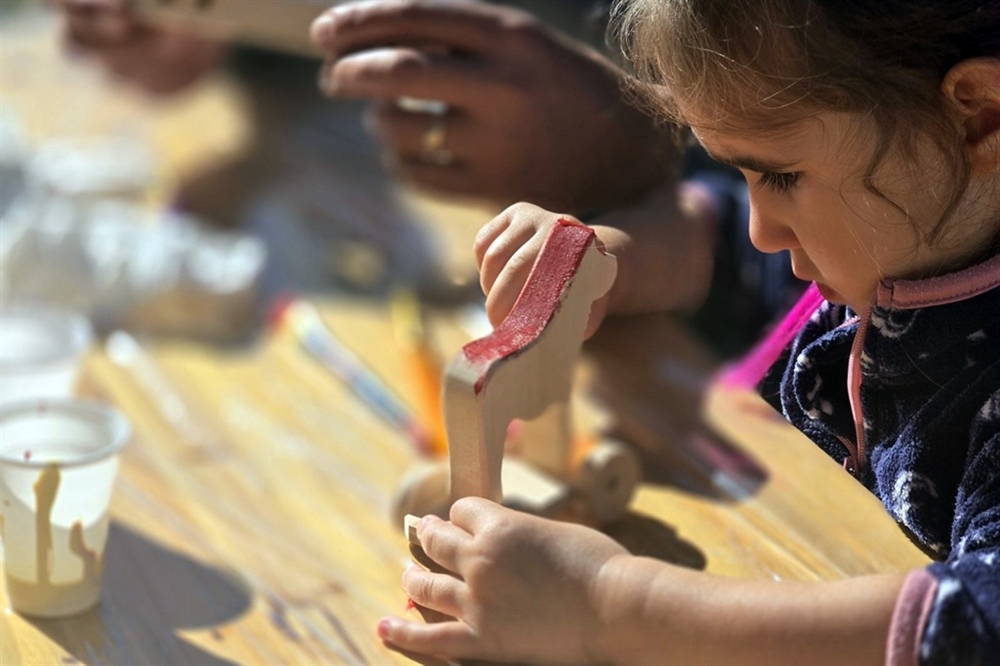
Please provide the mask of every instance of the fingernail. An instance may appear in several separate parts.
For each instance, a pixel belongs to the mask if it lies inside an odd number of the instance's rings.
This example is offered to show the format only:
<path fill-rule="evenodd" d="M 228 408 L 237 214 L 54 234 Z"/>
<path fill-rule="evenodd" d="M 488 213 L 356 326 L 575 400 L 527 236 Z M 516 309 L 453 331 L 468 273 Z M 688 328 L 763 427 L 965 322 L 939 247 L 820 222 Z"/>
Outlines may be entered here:
<path fill-rule="evenodd" d="M 406 588 L 406 582 L 410 572 L 419 567 L 411 562 L 403 571 L 400 577 L 400 589 L 409 596 L 409 592 Z"/>
<path fill-rule="evenodd" d="M 313 43 L 322 48 L 329 39 L 329 34 L 332 30 L 332 26 L 335 22 L 333 16 L 328 12 L 321 15 L 313 21 L 310 30 L 310 36 Z"/>
<path fill-rule="evenodd" d="M 336 89 L 336 84 L 332 77 L 332 61 L 327 61 L 320 69 L 318 74 L 317 81 L 318 86 L 321 93 L 326 96 L 334 96 Z"/>
<path fill-rule="evenodd" d="M 379 620 L 377 627 L 377 636 L 381 639 L 386 641 L 395 627 L 396 623 L 393 618 L 386 617 Z"/>

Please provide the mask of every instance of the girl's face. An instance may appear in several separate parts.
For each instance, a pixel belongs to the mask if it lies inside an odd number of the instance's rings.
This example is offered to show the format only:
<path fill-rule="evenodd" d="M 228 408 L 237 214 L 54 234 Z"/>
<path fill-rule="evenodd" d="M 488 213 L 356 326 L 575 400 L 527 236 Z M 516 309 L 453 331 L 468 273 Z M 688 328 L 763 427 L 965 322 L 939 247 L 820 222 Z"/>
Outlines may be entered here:
<path fill-rule="evenodd" d="M 874 175 L 874 183 L 889 201 L 864 188 L 863 177 L 872 155 L 875 134 L 861 115 L 828 113 L 811 117 L 786 130 L 764 134 L 742 133 L 732 130 L 693 128 L 696 137 L 715 159 L 739 168 L 747 180 L 750 200 L 750 234 L 753 244 L 763 252 L 790 251 L 793 271 L 800 279 L 815 281 L 824 297 L 863 312 L 881 278 L 918 278 L 935 274 L 971 258 L 976 240 L 951 238 L 947 234 L 931 248 L 917 240 L 938 222 L 948 199 L 950 178 L 929 146 L 916 164 L 891 152 Z"/>

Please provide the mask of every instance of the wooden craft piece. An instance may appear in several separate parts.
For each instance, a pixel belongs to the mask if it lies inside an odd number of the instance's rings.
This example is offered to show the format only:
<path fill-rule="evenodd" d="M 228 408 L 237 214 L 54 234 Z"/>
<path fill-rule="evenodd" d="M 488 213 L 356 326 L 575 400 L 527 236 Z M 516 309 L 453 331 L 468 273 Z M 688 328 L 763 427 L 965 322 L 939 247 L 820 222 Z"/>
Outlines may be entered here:
<path fill-rule="evenodd" d="M 546 471 L 564 478 L 568 476 L 572 442 L 567 408 L 574 365 L 579 354 L 592 303 L 610 290 L 617 271 L 616 259 L 598 248 L 593 230 L 578 223 L 560 220 L 552 229 L 520 295 L 507 317 L 492 333 L 465 346 L 451 361 L 445 372 L 444 405 L 451 474 L 450 500 L 477 495 L 499 502 L 503 497 L 501 472 L 507 428 L 513 419 L 533 420 L 553 406 L 544 423 L 545 439 L 537 448 L 545 448 Z M 527 446 L 524 455 L 534 447 Z"/>
<path fill-rule="evenodd" d="M 566 504 L 576 487 L 543 472 L 517 457 L 508 455 L 504 459 L 501 474 L 505 505 L 539 515 L 556 513 Z M 423 515 L 432 513 L 445 517 L 450 507 L 450 466 L 446 463 L 427 463 L 414 468 L 403 481 L 394 499 L 392 514 L 394 522 L 405 522 L 412 514 Z M 585 491 L 595 497 L 583 496 L 588 507 L 596 501 L 599 494 L 606 498 L 607 493 L 593 493 L 588 486 Z"/>
<path fill-rule="evenodd" d="M 611 440 L 604 440 L 588 451 L 582 463 L 572 476 L 570 482 L 576 495 L 585 500 L 587 510 L 591 517 L 599 523 L 606 523 L 621 517 L 625 512 L 641 476 L 641 470 L 634 453 L 619 442 Z"/>
<path fill-rule="evenodd" d="M 160 24 L 176 25 L 210 37 L 241 42 L 298 55 L 319 58 L 323 55 L 313 44 L 310 37 L 310 27 L 314 19 L 336 2 L 329 0 L 267 0 L 259 1 L 237 0 L 131 0 L 131 5 L 138 16 L 147 21 Z"/>
<path fill-rule="evenodd" d="M 426 465 L 411 472 L 397 497 L 395 516 L 401 520 L 406 513 L 446 515 L 452 502 L 464 496 L 480 496 L 540 515 L 556 514 L 572 500 L 597 522 L 607 522 L 622 515 L 640 478 L 637 458 L 625 447 L 613 442 L 601 442 L 587 453 L 574 470 L 573 439 L 569 409 L 571 383 L 592 303 L 608 291 L 616 275 L 616 260 L 598 248 L 592 229 L 575 222 L 560 220 L 551 232 L 517 302 L 505 320 L 491 334 L 465 346 L 449 363 L 444 378 L 444 414 L 449 446 L 449 465 Z M 509 424 L 518 418 L 517 455 L 505 455 Z"/>

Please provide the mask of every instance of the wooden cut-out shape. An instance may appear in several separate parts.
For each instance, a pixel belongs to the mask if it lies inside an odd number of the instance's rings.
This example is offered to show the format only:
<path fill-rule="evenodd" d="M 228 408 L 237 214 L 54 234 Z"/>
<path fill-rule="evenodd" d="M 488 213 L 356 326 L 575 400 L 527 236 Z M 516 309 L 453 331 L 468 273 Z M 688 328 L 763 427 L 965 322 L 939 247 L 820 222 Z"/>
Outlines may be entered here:
<path fill-rule="evenodd" d="M 569 395 L 565 400 L 559 400 L 551 404 L 537 417 L 519 422 L 515 441 L 516 455 L 543 472 L 557 478 L 564 479 L 568 478 L 570 460 L 574 458 L 572 449 L 574 441 L 569 400 Z M 507 447 L 511 448 L 511 440 L 507 441 Z M 508 487 L 505 481 L 504 488 Z"/>
<path fill-rule="evenodd" d="M 515 419 L 532 420 L 552 405 L 568 405 L 573 368 L 579 354 L 592 303 L 609 291 L 618 269 L 615 258 L 598 249 L 593 231 L 582 224 L 560 220 L 552 229 L 520 295 L 506 319 L 490 334 L 465 346 L 450 362 L 445 372 L 444 405 L 451 471 L 450 500 L 466 496 L 481 496 L 498 502 L 502 500 L 501 472 L 507 427 Z M 568 472 L 571 441 L 566 408 L 556 407 L 555 422 L 549 429 L 551 440 L 536 444 L 549 448 L 549 455 L 558 461 L 562 477 Z"/>
<path fill-rule="evenodd" d="M 565 504 L 574 488 L 557 478 L 547 474 L 515 456 L 507 455 L 502 464 L 502 482 L 505 505 L 539 515 L 552 514 Z M 407 521 L 411 514 L 424 515 L 431 512 L 445 518 L 450 507 L 449 480 L 450 471 L 448 464 L 428 463 L 414 468 L 403 481 L 394 499 L 392 510 L 393 521 L 397 523 Z M 588 496 L 584 498 L 589 506 L 592 502 Z"/>
<path fill-rule="evenodd" d="M 588 226 L 560 219 L 551 231 L 515 305 L 502 323 L 491 334 L 467 344 L 447 365 L 444 380 L 444 412 L 450 465 L 426 465 L 413 471 L 403 483 L 394 508 L 396 517 L 413 526 L 416 519 L 405 514 L 436 513 L 444 517 L 452 503 L 463 496 L 479 496 L 540 515 L 569 515 L 606 522 L 622 516 L 640 478 L 636 456 L 624 446 L 606 440 L 589 450 L 575 470 L 570 412 L 571 385 L 592 304 L 610 289 L 617 271 L 616 259 L 599 248 L 594 234 Z M 517 419 L 516 454 L 505 457 L 509 425 Z"/>
<path fill-rule="evenodd" d="M 420 542 L 417 536 L 417 526 L 420 520 L 419 516 L 411 515 L 406 515 L 404 518 L 404 532 L 410 545 L 420 546 Z"/>

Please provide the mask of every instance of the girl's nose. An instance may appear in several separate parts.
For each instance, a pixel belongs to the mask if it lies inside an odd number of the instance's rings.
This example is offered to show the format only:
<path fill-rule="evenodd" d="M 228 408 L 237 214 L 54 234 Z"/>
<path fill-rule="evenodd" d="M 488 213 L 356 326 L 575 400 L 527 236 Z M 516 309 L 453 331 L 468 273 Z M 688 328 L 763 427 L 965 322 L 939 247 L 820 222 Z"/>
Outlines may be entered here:
<path fill-rule="evenodd" d="M 797 238 L 791 227 L 781 221 L 781 214 L 774 215 L 775 208 L 767 205 L 760 201 L 760 197 L 751 193 L 750 198 L 749 233 L 751 242 L 759 251 L 767 253 L 774 253 L 798 248 Z"/>

